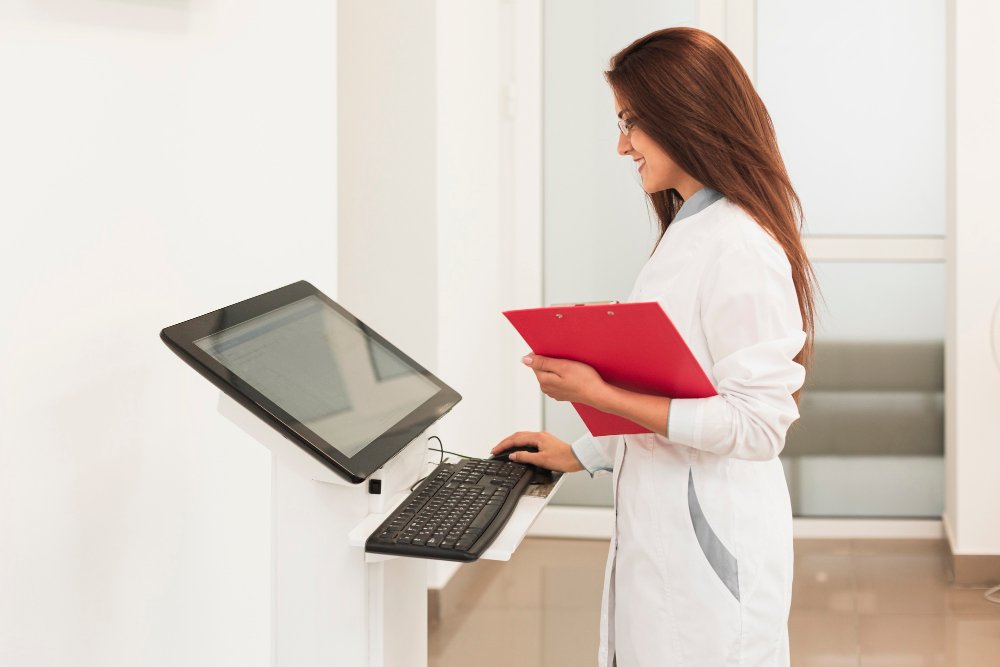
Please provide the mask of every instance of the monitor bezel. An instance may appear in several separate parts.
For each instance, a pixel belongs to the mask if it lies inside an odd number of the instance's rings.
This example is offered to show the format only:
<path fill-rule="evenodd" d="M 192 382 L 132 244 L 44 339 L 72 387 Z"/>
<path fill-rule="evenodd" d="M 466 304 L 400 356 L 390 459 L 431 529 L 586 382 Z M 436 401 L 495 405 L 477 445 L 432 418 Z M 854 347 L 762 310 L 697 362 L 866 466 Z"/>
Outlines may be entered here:
<path fill-rule="evenodd" d="M 416 437 L 453 408 L 462 399 L 458 393 L 355 316 L 308 282 L 300 281 L 165 328 L 161 332 L 160 337 L 172 351 L 222 391 L 269 424 L 321 463 L 352 483 L 361 483 L 406 447 Z M 297 420 L 197 345 L 196 341 L 310 296 L 317 297 L 361 331 L 364 335 L 380 344 L 438 387 L 438 392 L 349 458 L 332 444 Z"/>

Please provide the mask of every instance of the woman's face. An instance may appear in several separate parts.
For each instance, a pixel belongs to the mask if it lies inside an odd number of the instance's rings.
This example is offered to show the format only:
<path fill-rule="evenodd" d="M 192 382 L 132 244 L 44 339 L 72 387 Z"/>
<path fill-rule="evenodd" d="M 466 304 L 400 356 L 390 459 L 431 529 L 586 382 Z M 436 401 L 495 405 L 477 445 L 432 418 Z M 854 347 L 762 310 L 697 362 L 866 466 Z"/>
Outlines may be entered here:
<path fill-rule="evenodd" d="M 629 157 L 634 160 L 642 181 L 643 189 L 647 194 L 675 188 L 685 200 L 701 187 L 693 179 L 677 166 L 665 151 L 661 148 L 644 132 L 638 123 L 630 126 L 628 134 L 619 133 L 617 150 L 620 155 Z M 617 117 L 630 122 L 634 120 L 629 109 L 622 109 L 620 104 L 616 100 L 615 107 Z"/>

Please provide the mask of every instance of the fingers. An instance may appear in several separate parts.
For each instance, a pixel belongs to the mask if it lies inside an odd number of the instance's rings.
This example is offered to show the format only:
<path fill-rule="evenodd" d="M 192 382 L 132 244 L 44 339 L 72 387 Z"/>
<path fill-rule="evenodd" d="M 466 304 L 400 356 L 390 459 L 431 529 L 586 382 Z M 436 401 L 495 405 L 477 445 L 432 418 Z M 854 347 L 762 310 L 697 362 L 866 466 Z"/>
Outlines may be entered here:
<path fill-rule="evenodd" d="M 531 444 L 542 448 L 541 437 L 542 434 L 537 432 L 517 432 L 506 438 L 499 443 L 491 450 L 491 454 L 498 454 L 514 446 Z"/>
<path fill-rule="evenodd" d="M 551 389 L 551 382 L 558 381 L 561 377 L 556 371 L 558 364 L 561 360 L 544 357 L 535 355 L 530 365 L 543 392 L 548 394 Z"/>
<path fill-rule="evenodd" d="M 522 362 L 533 369 L 538 377 L 540 373 L 558 373 L 560 363 L 562 360 L 530 353 L 522 358 Z"/>
<path fill-rule="evenodd" d="M 544 452 L 540 451 L 536 453 L 527 451 L 518 451 L 510 454 L 508 460 L 513 462 L 525 464 L 533 464 L 542 467 L 547 467 L 544 462 L 547 456 Z"/>
<path fill-rule="evenodd" d="M 546 368 L 545 366 L 548 359 L 541 355 L 532 355 L 532 359 L 530 365 L 537 375 L 540 372 L 545 372 Z"/>
<path fill-rule="evenodd" d="M 555 376 L 551 373 L 535 370 L 534 373 L 540 389 L 543 393 L 548 394 L 552 380 Z"/>
<path fill-rule="evenodd" d="M 532 464 L 545 469 L 563 472 L 573 472 L 583 469 L 571 448 L 571 445 L 546 432 L 518 432 L 506 438 L 493 448 L 492 453 L 500 453 L 516 445 L 530 444 L 537 446 L 539 452 L 522 451 L 509 453 L 509 460 L 520 464 Z"/>

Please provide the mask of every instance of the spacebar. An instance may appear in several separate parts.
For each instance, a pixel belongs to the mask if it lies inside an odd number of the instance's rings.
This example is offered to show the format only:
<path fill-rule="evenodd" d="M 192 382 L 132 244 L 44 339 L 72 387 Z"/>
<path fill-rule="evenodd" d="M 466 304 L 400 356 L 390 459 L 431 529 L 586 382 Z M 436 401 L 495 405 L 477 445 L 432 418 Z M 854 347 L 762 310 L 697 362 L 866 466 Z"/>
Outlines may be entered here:
<path fill-rule="evenodd" d="M 469 526 L 467 530 L 482 529 L 489 525 L 498 514 L 502 505 L 498 504 L 494 506 L 488 505 L 482 510 L 480 512 Z"/>

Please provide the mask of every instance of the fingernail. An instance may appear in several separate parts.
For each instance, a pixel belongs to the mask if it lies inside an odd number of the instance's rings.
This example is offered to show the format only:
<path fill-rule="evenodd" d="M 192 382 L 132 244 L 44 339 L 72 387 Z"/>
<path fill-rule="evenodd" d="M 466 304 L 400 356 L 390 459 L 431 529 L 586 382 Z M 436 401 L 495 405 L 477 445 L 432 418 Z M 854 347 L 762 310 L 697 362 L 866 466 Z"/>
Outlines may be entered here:
<path fill-rule="evenodd" d="M 513 453 L 509 455 L 508 460 L 511 461 L 516 461 L 517 454 L 515 453 Z"/>
<path fill-rule="evenodd" d="M 531 364 L 533 360 L 533 355 L 528 354 L 530 355 L 527 355 L 522 358 L 522 362 L 526 365 L 531 365 Z"/>

